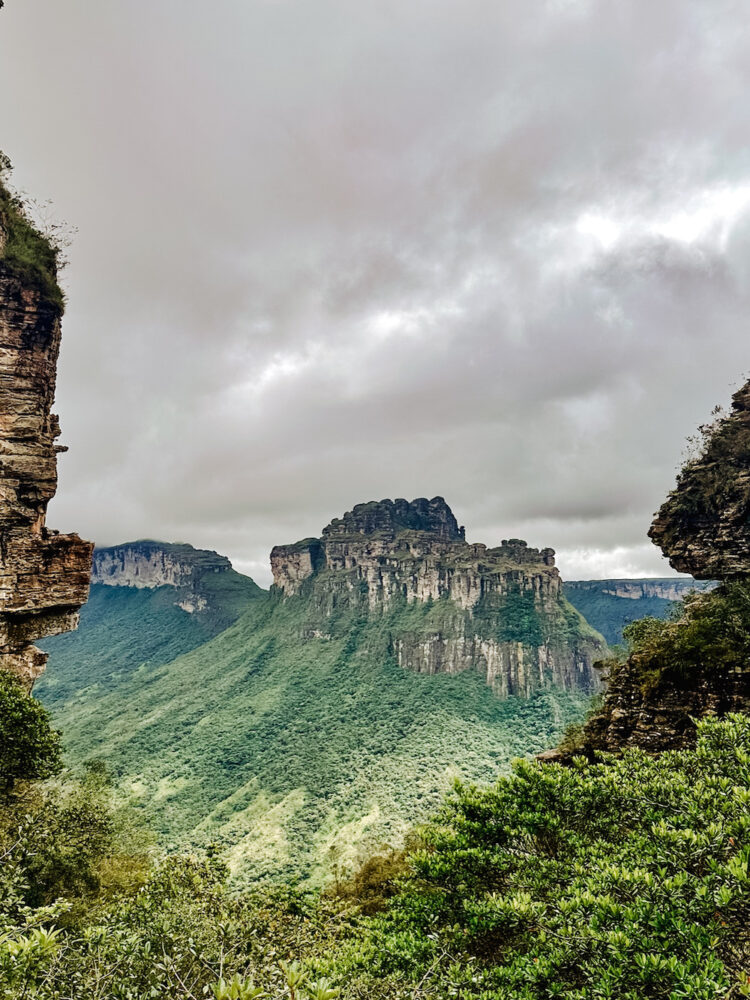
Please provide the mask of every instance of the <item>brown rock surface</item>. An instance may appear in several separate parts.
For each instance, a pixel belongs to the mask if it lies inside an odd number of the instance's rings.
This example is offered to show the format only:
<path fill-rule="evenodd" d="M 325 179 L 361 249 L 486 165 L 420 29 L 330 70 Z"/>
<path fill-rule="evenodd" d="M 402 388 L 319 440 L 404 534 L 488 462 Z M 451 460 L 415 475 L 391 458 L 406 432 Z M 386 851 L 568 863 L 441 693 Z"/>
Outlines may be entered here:
<path fill-rule="evenodd" d="M 750 381 L 734 394 L 731 414 L 719 423 L 708 439 L 702 455 L 684 466 L 676 485 L 658 512 L 648 534 L 662 550 L 674 569 L 691 574 L 698 579 L 728 579 L 750 575 Z"/>
<path fill-rule="evenodd" d="M 650 753 L 682 748 L 693 743 L 696 731 L 695 720 L 708 716 L 720 717 L 732 712 L 748 712 L 750 708 L 750 670 L 712 663 L 682 679 L 666 672 L 651 685 L 644 686 L 638 667 L 637 656 L 631 656 L 629 660 L 613 670 L 602 706 L 587 722 L 584 729 L 585 741 L 583 748 L 588 756 L 600 751 L 619 752 L 626 747 L 637 747 Z"/>
<path fill-rule="evenodd" d="M 74 535 L 60 535 L 45 527 L 46 508 L 57 487 L 57 451 L 64 450 L 54 443 L 60 432 L 57 417 L 51 413 L 55 389 L 57 360 L 60 343 L 60 310 L 0 259 L 0 667 L 16 673 L 30 687 L 43 670 L 48 656 L 33 646 L 34 640 L 76 628 L 79 608 L 87 599 L 93 545 Z"/>

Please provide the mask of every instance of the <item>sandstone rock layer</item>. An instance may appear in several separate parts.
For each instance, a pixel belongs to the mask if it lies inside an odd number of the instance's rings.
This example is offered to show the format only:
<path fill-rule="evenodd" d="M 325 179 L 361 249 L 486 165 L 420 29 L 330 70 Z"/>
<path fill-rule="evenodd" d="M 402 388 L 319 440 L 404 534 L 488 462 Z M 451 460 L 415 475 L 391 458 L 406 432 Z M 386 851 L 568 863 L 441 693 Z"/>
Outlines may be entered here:
<path fill-rule="evenodd" d="M 46 509 L 57 488 L 57 452 L 66 450 L 54 444 L 60 432 L 57 418 L 51 411 L 55 389 L 57 360 L 60 344 L 60 310 L 0 260 L 0 667 L 16 673 L 29 688 L 43 670 L 47 656 L 33 646 L 35 640 L 76 628 L 79 608 L 87 599 L 93 545 L 74 534 L 62 535 L 45 528 Z"/>
<path fill-rule="evenodd" d="M 390 651 L 401 667 L 424 674 L 454 673 L 477 668 L 500 696 L 527 695 L 548 684 L 594 691 L 600 682 L 592 663 L 607 649 L 604 642 L 565 599 L 553 549 L 533 549 L 522 540 L 511 539 L 494 548 L 465 542 L 465 534 L 444 499 L 437 497 L 430 500 L 387 500 L 359 505 L 324 528 L 321 537 L 273 548 L 271 560 L 275 589 L 282 598 L 306 601 L 310 621 L 302 639 L 325 638 L 327 624 L 348 613 L 378 621 L 390 634 Z"/>

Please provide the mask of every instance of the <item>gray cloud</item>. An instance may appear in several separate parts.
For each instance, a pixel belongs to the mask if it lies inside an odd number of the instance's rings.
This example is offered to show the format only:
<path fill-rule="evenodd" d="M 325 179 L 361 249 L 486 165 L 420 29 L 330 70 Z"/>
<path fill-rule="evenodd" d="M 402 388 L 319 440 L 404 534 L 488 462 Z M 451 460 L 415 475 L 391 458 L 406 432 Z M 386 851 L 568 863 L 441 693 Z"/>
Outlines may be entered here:
<path fill-rule="evenodd" d="M 742 4 L 728 0 L 630 0 L 616 5 L 572 0 L 429 0 L 352 5 L 348 0 L 218 0 L 214 3 L 12 0 L 0 16 L 0 102 L 3 147 L 16 162 L 16 179 L 78 227 L 66 280 L 69 295 L 57 402 L 68 443 L 50 522 L 107 543 L 147 535 L 217 547 L 264 582 L 270 545 L 313 533 L 356 501 L 387 496 L 446 495 L 472 538 L 490 543 L 515 534 L 555 548 L 567 577 L 669 572 L 644 535 L 653 512 L 672 483 L 685 438 L 730 392 L 747 368 L 746 327 L 749 303 L 750 157 L 747 139 L 750 39 Z"/>

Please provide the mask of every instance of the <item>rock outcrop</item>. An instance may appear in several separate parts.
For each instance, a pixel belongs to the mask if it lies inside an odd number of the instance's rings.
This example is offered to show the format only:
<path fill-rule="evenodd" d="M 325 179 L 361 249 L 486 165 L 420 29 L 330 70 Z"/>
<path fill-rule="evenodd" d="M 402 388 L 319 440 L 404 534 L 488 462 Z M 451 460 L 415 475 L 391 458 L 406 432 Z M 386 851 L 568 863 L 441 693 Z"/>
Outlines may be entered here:
<path fill-rule="evenodd" d="M 79 609 L 88 596 L 92 545 L 74 534 L 64 535 L 48 530 L 45 523 L 47 505 L 57 490 L 57 452 L 66 450 L 55 443 L 60 433 L 57 417 L 51 413 L 55 389 L 57 361 L 61 334 L 59 304 L 47 296 L 36 280 L 26 281 L 22 272 L 2 259 L 7 233 L 0 210 L 0 667 L 18 675 L 29 689 L 43 670 L 48 656 L 33 645 L 36 640 L 76 628 Z"/>
<path fill-rule="evenodd" d="M 635 654 L 623 664 L 613 665 L 608 677 L 607 693 L 602 705 L 585 724 L 583 742 L 576 752 L 583 752 L 590 757 L 599 752 L 619 753 L 626 747 L 637 747 L 649 753 L 682 748 L 694 742 L 696 731 L 695 720 L 708 716 L 720 717 L 732 712 L 750 712 L 750 670 L 708 662 L 682 677 L 670 671 L 645 679 L 640 669 L 639 656 Z M 552 751 L 545 759 L 560 759 L 569 755 Z"/>
<path fill-rule="evenodd" d="M 140 540 L 104 548 L 95 548 L 91 580 L 93 584 L 151 589 L 163 586 L 180 587 L 193 586 L 206 574 L 227 573 L 233 568 L 227 557 L 210 550 L 197 549 L 188 544 L 177 544 L 148 540 Z"/>
<path fill-rule="evenodd" d="M 94 550 L 91 583 L 96 586 L 116 587 L 152 590 L 165 587 L 175 590 L 174 604 L 189 614 L 200 614 L 204 612 L 217 612 L 223 608 L 227 595 L 231 590 L 239 609 L 243 596 L 253 597 L 262 592 L 251 579 L 235 572 L 229 559 L 215 551 L 199 549 L 185 543 L 169 543 L 152 540 L 140 540 Z"/>
<path fill-rule="evenodd" d="M 602 655 L 607 646 L 565 599 L 552 548 L 538 550 L 515 538 L 495 547 L 465 542 L 465 534 L 444 499 L 390 500 L 361 504 L 323 529 L 321 538 L 273 548 L 271 562 L 276 592 L 284 599 L 298 598 L 308 604 L 310 621 L 302 638 L 324 637 L 330 622 L 345 614 L 357 614 L 379 619 L 390 634 L 390 651 L 401 667 L 421 673 L 453 673 L 479 668 L 499 695 L 528 694 L 548 684 L 595 691 L 600 683 L 592 662 Z"/>
<path fill-rule="evenodd" d="M 696 719 L 750 709 L 750 464 L 750 382 L 734 395 L 731 414 L 703 430 L 704 446 L 701 456 L 688 462 L 679 475 L 677 483 L 655 518 L 648 535 L 662 550 L 676 570 L 692 573 L 696 578 L 719 580 L 719 586 L 687 599 L 681 617 L 656 628 L 647 622 L 627 659 L 608 663 L 608 687 L 602 704 L 584 726 L 578 740 L 542 755 L 543 760 L 567 761 L 580 753 L 590 757 L 601 751 L 618 752 L 629 746 L 655 752 L 687 746 L 694 740 Z"/>
<path fill-rule="evenodd" d="M 676 570 L 691 574 L 698 579 L 732 579 L 750 575 L 750 381 L 734 394 L 731 413 L 709 433 L 702 455 L 686 464 L 679 476 L 677 484 L 657 514 L 648 535 L 662 550 Z"/>

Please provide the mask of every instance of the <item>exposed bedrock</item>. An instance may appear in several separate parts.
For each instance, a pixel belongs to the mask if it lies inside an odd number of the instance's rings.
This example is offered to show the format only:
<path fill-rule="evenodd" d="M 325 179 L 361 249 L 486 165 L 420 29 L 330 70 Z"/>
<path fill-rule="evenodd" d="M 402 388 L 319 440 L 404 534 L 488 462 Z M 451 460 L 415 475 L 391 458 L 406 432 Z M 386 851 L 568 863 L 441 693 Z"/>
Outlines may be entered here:
<path fill-rule="evenodd" d="M 93 545 L 74 534 L 64 535 L 46 529 L 45 520 L 47 506 L 57 488 L 57 453 L 64 449 L 55 444 L 60 432 L 57 418 L 51 411 L 55 391 L 56 367 L 60 343 L 60 310 L 33 285 L 29 285 L 0 259 L 0 667 L 16 673 L 29 688 L 44 669 L 47 655 L 34 647 L 35 640 L 76 628 L 79 608 L 87 599 Z"/>
<path fill-rule="evenodd" d="M 526 696 L 549 683 L 595 691 L 600 679 L 593 666 L 607 646 L 565 599 L 552 548 L 538 550 L 515 538 L 494 547 L 468 543 L 447 503 L 440 496 L 431 500 L 387 500 L 359 505 L 324 528 L 321 537 L 274 548 L 271 559 L 275 587 L 283 599 L 302 599 L 308 604 L 310 621 L 303 638 L 324 637 L 327 622 L 351 611 L 382 619 L 383 628 L 389 630 L 392 654 L 403 668 L 422 673 L 454 673 L 477 668 L 500 696 L 518 694 Z"/>
<path fill-rule="evenodd" d="M 657 513 L 648 535 L 661 549 L 675 570 L 692 574 L 698 579 L 730 579 L 750 575 L 750 381 L 734 394 L 731 413 L 717 425 L 708 438 L 702 454 L 684 466 L 674 489 Z"/>

